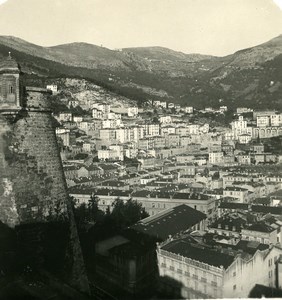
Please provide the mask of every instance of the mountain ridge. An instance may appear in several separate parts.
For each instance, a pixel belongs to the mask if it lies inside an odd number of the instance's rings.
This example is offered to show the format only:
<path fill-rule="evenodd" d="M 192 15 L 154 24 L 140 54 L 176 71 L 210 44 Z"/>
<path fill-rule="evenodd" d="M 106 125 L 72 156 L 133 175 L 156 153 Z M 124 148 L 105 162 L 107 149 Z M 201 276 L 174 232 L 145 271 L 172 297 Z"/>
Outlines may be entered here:
<path fill-rule="evenodd" d="M 126 48 L 115 50 L 83 42 L 77 42 L 49 47 L 42 47 L 12 36 L 0 36 L 0 55 L 6 56 L 8 51 L 12 51 L 12 55 L 21 63 L 25 72 L 34 78 L 53 77 L 72 77 L 88 79 L 120 94 L 140 102 L 152 99 L 161 99 L 173 102 L 197 106 L 216 106 L 225 104 L 231 106 L 246 104 L 257 106 L 275 105 L 281 106 L 282 85 L 281 78 L 282 35 L 259 45 L 238 51 L 233 54 L 222 57 L 210 56 L 198 54 L 186 54 L 182 52 L 159 46 Z"/>

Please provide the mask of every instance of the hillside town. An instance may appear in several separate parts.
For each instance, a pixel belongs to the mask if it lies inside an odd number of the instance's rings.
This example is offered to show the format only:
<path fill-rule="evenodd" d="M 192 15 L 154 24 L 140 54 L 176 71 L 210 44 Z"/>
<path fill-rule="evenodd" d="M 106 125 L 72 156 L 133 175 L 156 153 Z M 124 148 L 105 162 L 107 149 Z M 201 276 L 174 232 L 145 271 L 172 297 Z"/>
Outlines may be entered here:
<path fill-rule="evenodd" d="M 92 0 L 76 1 L 0 0 L 0 300 L 125 300 L 282 298 L 282 0 L 241 1 L 195 0 Z"/>
<path fill-rule="evenodd" d="M 214 298 L 247 297 L 251 294 L 262 295 L 276 291 L 280 296 L 282 285 L 281 269 L 282 263 L 282 227 L 282 184 L 281 161 L 282 112 L 272 110 L 257 110 L 247 107 L 239 107 L 231 113 L 226 105 L 216 109 L 209 107 L 202 110 L 163 101 L 149 101 L 146 107 L 131 106 L 123 108 L 112 108 L 111 103 L 93 99 L 82 105 L 86 113 L 79 116 L 63 111 L 53 116 L 59 121 L 56 133 L 60 148 L 64 171 L 69 193 L 76 200 L 76 206 L 86 205 L 95 197 L 99 209 L 105 213 L 112 211 L 116 201 L 140 203 L 149 216 L 129 228 L 100 240 L 96 245 L 96 275 L 130 295 L 138 295 L 151 288 L 155 280 L 155 270 L 160 275 L 157 284 L 160 293 L 178 298 Z M 118 274 L 111 274 L 110 269 L 116 269 Z M 130 263 L 135 265 L 135 272 L 131 270 Z M 152 255 L 156 250 L 157 258 Z M 53 93 L 58 91 L 56 86 Z"/>

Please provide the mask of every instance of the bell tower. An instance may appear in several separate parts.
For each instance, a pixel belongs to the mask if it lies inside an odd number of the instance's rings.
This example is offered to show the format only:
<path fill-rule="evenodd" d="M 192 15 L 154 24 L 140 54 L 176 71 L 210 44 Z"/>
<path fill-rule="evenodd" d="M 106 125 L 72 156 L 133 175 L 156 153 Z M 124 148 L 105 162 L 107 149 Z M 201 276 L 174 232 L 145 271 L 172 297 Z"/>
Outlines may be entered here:
<path fill-rule="evenodd" d="M 23 105 L 22 100 L 23 99 L 22 94 L 22 87 L 23 89 L 22 80 L 22 75 L 20 67 L 16 61 L 11 57 L 11 53 L 9 51 L 9 55 L 6 59 L 0 60 L 0 111 L 12 111 L 16 110 L 16 111 L 21 109 Z"/>

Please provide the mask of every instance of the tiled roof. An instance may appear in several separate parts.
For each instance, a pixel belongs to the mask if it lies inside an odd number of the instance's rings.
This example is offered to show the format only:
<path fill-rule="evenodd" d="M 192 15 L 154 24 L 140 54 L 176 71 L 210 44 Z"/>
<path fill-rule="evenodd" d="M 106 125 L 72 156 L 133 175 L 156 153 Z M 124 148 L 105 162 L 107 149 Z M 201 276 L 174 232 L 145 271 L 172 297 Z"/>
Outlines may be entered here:
<path fill-rule="evenodd" d="M 275 207 L 275 206 L 256 205 L 252 205 L 252 210 L 253 212 L 270 213 L 274 215 L 282 215 L 282 207 L 280 206 Z"/>
<path fill-rule="evenodd" d="M 169 243 L 162 247 L 163 250 L 177 254 L 212 266 L 219 267 L 223 266 L 225 269 L 231 265 L 234 261 L 234 257 L 228 254 L 222 253 L 218 250 L 214 250 L 210 248 L 203 246 L 202 247 L 191 243 L 190 241 L 184 238 L 185 239 L 176 240 Z"/>
<path fill-rule="evenodd" d="M 237 203 L 225 202 L 221 202 L 219 206 L 219 208 L 226 209 L 239 209 L 248 210 L 248 204 L 246 203 Z"/>
<path fill-rule="evenodd" d="M 153 216 L 151 216 L 140 221 L 136 224 L 131 227 L 138 231 L 154 236 L 163 240 L 168 239 L 169 235 L 173 235 L 187 230 L 198 223 L 206 218 L 205 214 L 190 207 L 184 204 L 182 204 L 171 209 L 165 210 Z"/>
<path fill-rule="evenodd" d="M 261 232 L 269 233 L 275 230 L 275 229 L 263 222 L 260 222 L 253 224 L 247 228 L 245 229 L 247 230 Z"/>

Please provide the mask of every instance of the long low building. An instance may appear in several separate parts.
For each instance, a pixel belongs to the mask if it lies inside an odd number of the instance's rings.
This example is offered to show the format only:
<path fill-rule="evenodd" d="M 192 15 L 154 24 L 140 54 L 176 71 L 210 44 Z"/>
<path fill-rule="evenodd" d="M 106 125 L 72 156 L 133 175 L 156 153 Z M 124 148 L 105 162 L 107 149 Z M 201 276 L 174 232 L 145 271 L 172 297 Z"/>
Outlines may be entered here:
<path fill-rule="evenodd" d="M 205 230 L 206 226 L 206 215 L 203 213 L 190 207 L 190 206 L 183 204 L 173 208 L 164 210 L 156 215 L 147 217 L 147 218 L 141 220 L 131 227 L 133 229 L 137 231 L 154 237 L 158 239 L 165 240 L 171 236 L 178 234 L 183 233 L 190 230 Z"/>
<path fill-rule="evenodd" d="M 99 208 L 105 211 L 108 207 L 111 208 L 113 201 L 119 198 L 125 201 L 132 199 L 140 203 L 150 215 L 154 215 L 166 209 L 173 208 L 178 205 L 185 204 L 207 215 L 207 218 L 211 220 L 217 215 L 217 207 L 218 201 L 215 197 L 193 192 L 187 193 L 176 192 L 172 193 L 158 192 L 154 192 L 145 190 L 134 192 L 130 191 L 112 190 L 105 189 L 97 190 L 93 188 L 87 188 L 71 187 L 68 194 L 78 200 L 78 203 L 88 203 L 91 195 L 95 194 L 99 199 Z"/>

